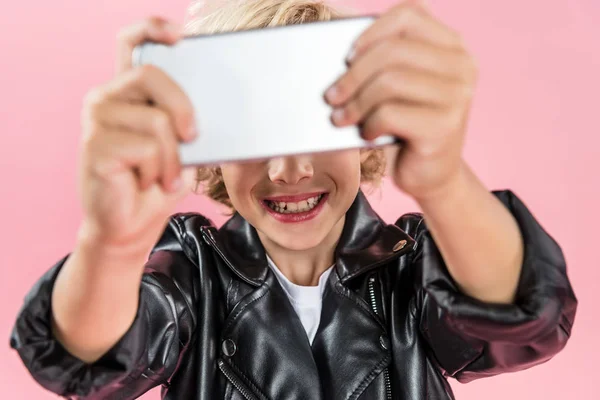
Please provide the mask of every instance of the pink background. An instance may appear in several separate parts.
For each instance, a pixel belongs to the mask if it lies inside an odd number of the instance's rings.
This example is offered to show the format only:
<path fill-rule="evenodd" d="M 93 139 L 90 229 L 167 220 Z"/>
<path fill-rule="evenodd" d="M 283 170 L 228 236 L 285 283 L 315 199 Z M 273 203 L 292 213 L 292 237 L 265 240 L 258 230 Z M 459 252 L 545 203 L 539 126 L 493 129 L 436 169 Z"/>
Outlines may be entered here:
<path fill-rule="evenodd" d="M 566 349 L 549 363 L 524 372 L 483 380 L 466 385 L 454 384 L 458 399 L 600 399 L 594 368 L 600 355 L 597 338 L 600 325 L 597 286 L 600 276 L 597 258 L 600 191 L 598 177 L 600 169 L 598 106 L 600 59 L 600 3 L 594 0 L 546 1 L 431 0 L 431 7 L 438 16 L 463 34 L 479 62 L 481 74 L 465 155 L 489 188 L 513 188 L 564 248 L 580 307 L 572 338 Z M 0 132 L 0 166 L 2 225 L 0 258 L 2 305 L 0 309 L 0 369 L 0 397 L 15 399 L 54 399 L 35 384 L 8 345 L 9 332 L 26 291 L 43 272 L 70 250 L 81 214 L 76 189 L 76 157 L 80 132 L 79 121 L 83 94 L 92 87 L 111 78 L 115 54 L 115 35 L 120 27 L 152 14 L 160 14 L 181 22 L 189 0 L 107 0 L 99 2 L 58 0 L 43 2 L 4 2 L 0 20 L 1 65 Z M 416 209 L 416 205 L 388 183 L 370 199 L 388 222 L 402 213 Z M 224 220 L 212 204 L 200 197 L 191 196 L 184 200 L 177 211 L 198 210 L 221 224 Z M 362 0 L 364 11 L 386 10 L 393 1 Z M 144 398 L 159 398 L 155 391 Z"/>

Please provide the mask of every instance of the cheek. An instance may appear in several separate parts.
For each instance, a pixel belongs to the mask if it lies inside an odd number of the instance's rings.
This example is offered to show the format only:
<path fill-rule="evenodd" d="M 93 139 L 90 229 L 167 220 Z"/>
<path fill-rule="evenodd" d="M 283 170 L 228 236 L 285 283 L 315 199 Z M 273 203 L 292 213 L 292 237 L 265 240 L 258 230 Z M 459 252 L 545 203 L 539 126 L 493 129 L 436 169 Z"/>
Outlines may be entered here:
<path fill-rule="evenodd" d="M 322 159 L 323 170 L 332 177 L 339 189 L 346 190 L 358 190 L 360 183 L 360 151 L 355 149 L 345 151 L 332 153 Z"/>
<path fill-rule="evenodd" d="M 237 203 L 241 202 L 239 200 L 243 195 L 246 190 L 247 181 L 244 177 L 244 169 L 238 165 L 232 164 L 228 165 L 221 166 L 222 175 L 224 183 L 226 187 L 228 195 L 230 199 L 234 205 L 234 207 L 238 208 Z"/>
<path fill-rule="evenodd" d="M 248 163 L 242 164 L 228 164 L 220 166 L 224 183 L 226 187 L 227 193 L 233 205 L 236 210 L 242 210 L 248 206 L 247 204 L 251 202 L 251 196 L 252 190 L 256 183 L 257 179 L 260 174 L 255 165 Z"/>

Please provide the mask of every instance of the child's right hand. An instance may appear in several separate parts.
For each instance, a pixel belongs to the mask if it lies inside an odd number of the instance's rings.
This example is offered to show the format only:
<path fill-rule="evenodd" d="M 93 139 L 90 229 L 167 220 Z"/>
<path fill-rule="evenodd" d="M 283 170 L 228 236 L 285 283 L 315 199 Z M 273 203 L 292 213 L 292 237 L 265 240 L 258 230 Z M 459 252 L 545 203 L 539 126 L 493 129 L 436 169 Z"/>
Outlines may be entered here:
<path fill-rule="evenodd" d="M 123 30 L 118 38 L 117 75 L 113 80 L 90 91 L 85 100 L 82 115 L 83 138 L 80 154 L 79 181 L 80 195 L 83 204 L 84 216 L 80 231 L 80 238 L 95 246 L 147 248 L 155 243 L 165 226 L 176 202 L 189 192 L 195 176 L 195 167 L 182 169 L 178 153 L 178 142 L 194 139 L 193 107 L 189 99 L 179 86 L 162 71 L 150 65 L 132 68 L 131 59 L 133 47 L 147 40 L 174 45 L 181 37 L 180 28 L 157 18 L 151 18 Z"/>

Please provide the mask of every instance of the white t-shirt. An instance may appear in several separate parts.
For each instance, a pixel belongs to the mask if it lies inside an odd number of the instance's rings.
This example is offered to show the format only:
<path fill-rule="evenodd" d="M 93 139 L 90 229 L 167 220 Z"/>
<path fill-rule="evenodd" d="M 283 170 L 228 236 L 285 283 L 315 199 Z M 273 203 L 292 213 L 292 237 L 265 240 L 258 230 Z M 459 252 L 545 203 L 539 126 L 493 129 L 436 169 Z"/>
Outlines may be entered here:
<path fill-rule="evenodd" d="M 322 298 L 326 285 L 327 280 L 332 270 L 333 265 L 323 272 L 319 279 L 318 286 L 306 286 L 298 285 L 288 280 L 269 257 L 267 256 L 268 263 L 287 295 L 293 307 L 301 320 L 310 342 L 312 345 L 320 321 L 322 304 Z"/>

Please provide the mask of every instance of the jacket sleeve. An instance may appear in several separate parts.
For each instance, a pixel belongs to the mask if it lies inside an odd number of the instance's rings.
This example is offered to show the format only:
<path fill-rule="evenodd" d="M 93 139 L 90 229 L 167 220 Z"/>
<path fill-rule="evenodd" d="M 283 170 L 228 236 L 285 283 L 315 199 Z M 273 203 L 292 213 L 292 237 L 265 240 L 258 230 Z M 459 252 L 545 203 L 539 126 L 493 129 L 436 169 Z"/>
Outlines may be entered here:
<path fill-rule="evenodd" d="M 51 295 L 55 280 L 68 255 L 62 259 L 40 278 L 28 294 L 18 316 L 11 335 L 10 346 L 16 350 L 32 376 L 40 385 L 61 396 L 73 399 L 96 399 L 135 398 L 156 386 L 167 383 L 191 345 L 196 321 L 193 305 L 197 296 L 197 268 L 192 265 L 185 253 L 194 252 L 186 245 L 187 249 L 182 248 L 183 222 L 173 217 L 167 228 L 152 251 L 146 264 L 141 284 L 139 306 L 135 320 L 127 332 L 110 350 L 94 363 L 88 364 L 68 353 L 52 335 L 51 324 Z"/>
<path fill-rule="evenodd" d="M 461 293 L 447 270 L 441 255 L 422 218 L 416 219 L 414 214 L 401 217 L 397 223 L 417 240 L 417 249 L 414 254 L 411 268 L 415 271 L 416 307 L 421 333 L 429 345 L 432 357 L 446 375 L 464 382 L 505 372 L 512 372 L 525 369 L 549 360 L 565 346 L 570 335 L 576 312 L 577 301 L 567 276 L 564 256 L 559 246 L 540 225 L 522 202 L 509 190 L 492 192 L 510 211 L 517 221 L 524 240 L 524 259 L 515 303 L 509 305 L 487 304 Z"/>

